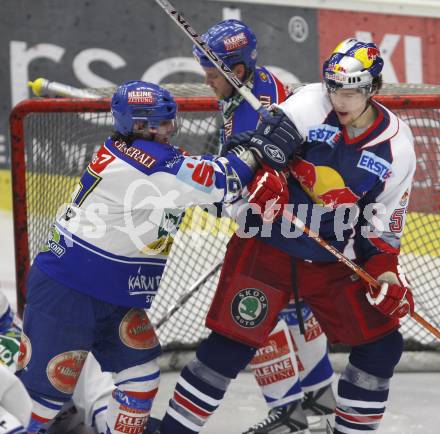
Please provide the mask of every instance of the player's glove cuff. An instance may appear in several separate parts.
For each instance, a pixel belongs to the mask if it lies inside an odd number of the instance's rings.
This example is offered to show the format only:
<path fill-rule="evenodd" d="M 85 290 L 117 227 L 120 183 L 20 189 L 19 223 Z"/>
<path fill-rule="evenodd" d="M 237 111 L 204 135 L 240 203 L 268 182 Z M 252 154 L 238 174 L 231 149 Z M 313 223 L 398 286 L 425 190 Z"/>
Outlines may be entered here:
<path fill-rule="evenodd" d="M 224 145 L 221 150 L 221 156 L 223 156 L 234 148 L 240 146 L 246 146 L 250 142 L 251 136 L 251 135 L 255 132 L 251 130 L 247 130 L 234 135 L 229 138 Z"/>
<path fill-rule="evenodd" d="M 281 110 L 275 108 L 271 113 L 271 117 L 267 119 L 263 119 L 257 128 L 256 132 L 252 136 L 249 146 L 254 150 L 264 163 L 278 171 L 282 169 L 286 166 L 288 161 L 295 153 L 299 152 L 304 140 L 293 123 L 290 120 Z"/>

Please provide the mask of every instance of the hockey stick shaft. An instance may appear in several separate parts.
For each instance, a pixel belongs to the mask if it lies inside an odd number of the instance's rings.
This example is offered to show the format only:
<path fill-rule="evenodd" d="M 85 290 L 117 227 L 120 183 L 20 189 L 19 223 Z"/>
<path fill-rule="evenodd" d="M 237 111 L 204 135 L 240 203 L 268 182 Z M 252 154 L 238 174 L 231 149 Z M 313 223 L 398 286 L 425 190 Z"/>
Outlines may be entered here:
<path fill-rule="evenodd" d="M 298 217 L 286 210 L 284 210 L 284 215 L 299 229 L 303 231 L 311 238 L 333 255 L 341 262 L 354 271 L 359 277 L 372 286 L 376 288 L 380 288 L 380 283 L 363 269 L 348 258 L 336 248 L 329 244 L 316 233 L 306 226 Z M 439 339 L 440 339 L 440 330 L 439 330 L 427 321 L 420 315 L 418 313 L 414 312 L 411 317 L 431 333 Z"/>
<path fill-rule="evenodd" d="M 158 329 L 174 315 L 200 288 L 201 286 L 219 270 L 223 263 L 223 261 L 218 263 L 211 269 L 199 278 L 192 286 L 189 290 L 179 297 L 179 298 L 176 302 L 159 321 L 155 324 L 155 328 Z"/>
<path fill-rule="evenodd" d="M 270 115 L 266 109 L 256 97 L 252 93 L 250 89 L 243 84 L 233 72 L 209 46 L 191 26 L 185 18 L 166 0 L 156 0 L 156 2 L 175 22 L 199 49 L 210 59 L 213 64 L 223 75 L 226 79 L 243 97 L 252 107 L 255 110 L 265 119 L 269 119 Z"/>

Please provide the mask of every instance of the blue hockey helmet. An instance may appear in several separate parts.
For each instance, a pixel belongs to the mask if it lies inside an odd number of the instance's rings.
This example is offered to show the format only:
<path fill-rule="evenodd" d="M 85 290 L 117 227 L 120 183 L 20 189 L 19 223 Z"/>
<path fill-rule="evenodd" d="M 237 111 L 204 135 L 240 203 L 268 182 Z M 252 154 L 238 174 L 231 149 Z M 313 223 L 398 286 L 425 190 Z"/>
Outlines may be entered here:
<path fill-rule="evenodd" d="M 161 121 L 166 120 L 172 120 L 176 118 L 177 110 L 177 105 L 173 97 L 169 91 L 155 84 L 142 81 L 128 81 L 117 88 L 111 100 L 111 109 L 114 119 L 114 126 L 115 130 L 124 135 L 132 133 L 134 125 L 136 121 L 142 121 L 150 128 L 159 128 Z"/>
<path fill-rule="evenodd" d="M 323 64 L 323 78 L 326 85 L 329 90 L 335 90 L 340 88 L 349 89 L 359 89 L 371 92 L 374 79 L 380 76 L 384 63 L 379 50 L 376 44 L 363 42 L 350 38 L 339 43 L 331 55 Z"/>
<path fill-rule="evenodd" d="M 254 71 L 257 57 L 257 40 L 255 35 L 249 27 L 239 20 L 229 19 L 220 22 L 212 27 L 205 33 L 201 37 L 229 68 L 239 63 L 243 63 L 249 71 Z M 195 44 L 193 47 L 193 54 L 202 67 L 215 67 L 210 60 Z"/>

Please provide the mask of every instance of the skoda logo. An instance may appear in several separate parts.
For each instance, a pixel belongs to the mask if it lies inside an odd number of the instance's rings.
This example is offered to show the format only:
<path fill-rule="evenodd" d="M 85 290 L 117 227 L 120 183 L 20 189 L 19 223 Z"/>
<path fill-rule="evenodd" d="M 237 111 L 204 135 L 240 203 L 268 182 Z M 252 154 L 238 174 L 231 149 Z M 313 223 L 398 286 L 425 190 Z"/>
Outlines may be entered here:
<path fill-rule="evenodd" d="M 264 146 L 264 151 L 267 156 L 272 160 L 278 163 L 282 164 L 286 162 L 285 156 L 283 152 L 276 146 L 272 144 L 269 144 Z"/>
<path fill-rule="evenodd" d="M 258 326 L 266 317 L 268 309 L 268 299 L 264 292 L 255 288 L 246 288 L 239 291 L 232 300 L 231 309 L 231 313 L 234 320 L 237 324 L 245 328 L 252 328 Z"/>

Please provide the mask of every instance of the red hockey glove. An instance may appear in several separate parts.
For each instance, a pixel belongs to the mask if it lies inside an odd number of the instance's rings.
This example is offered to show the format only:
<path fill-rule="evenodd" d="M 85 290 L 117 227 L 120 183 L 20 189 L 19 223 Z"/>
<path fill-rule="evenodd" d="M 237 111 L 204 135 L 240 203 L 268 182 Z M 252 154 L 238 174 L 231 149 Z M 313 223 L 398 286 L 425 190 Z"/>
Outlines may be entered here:
<path fill-rule="evenodd" d="M 282 215 L 284 206 L 288 203 L 289 195 L 286 178 L 284 174 L 273 169 L 267 166 L 257 171 L 253 179 L 247 188 L 248 190 L 247 198 L 249 203 L 257 205 L 264 222 L 273 222 L 277 217 Z"/>
<path fill-rule="evenodd" d="M 367 284 L 367 291 L 366 296 L 370 304 L 372 305 L 385 315 L 395 318 L 401 318 L 407 315 L 408 313 L 413 314 L 414 310 L 414 302 L 411 290 L 402 283 L 398 276 L 397 267 L 397 255 L 385 254 L 379 254 L 371 257 L 365 264 L 365 269 L 371 276 L 376 278 L 381 285 L 380 288 L 373 288 Z"/>
<path fill-rule="evenodd" d="M 397 317 L 401 318 L 414 311 L 414 305 L 413 296 L 411 290 L 404 286 L 383 281 L 382 280 L 380 289 L 370 289 L 366 294 L 368 301 L 381 312 L 385 315 L 395 318 Z"/>

